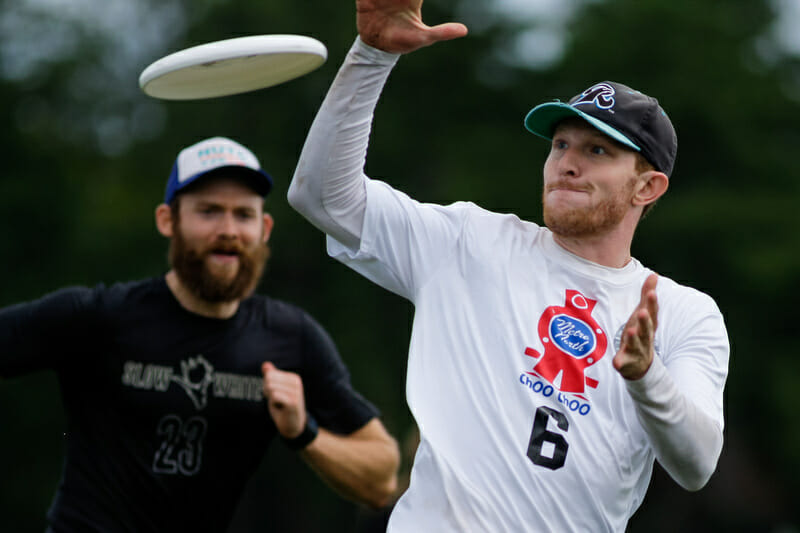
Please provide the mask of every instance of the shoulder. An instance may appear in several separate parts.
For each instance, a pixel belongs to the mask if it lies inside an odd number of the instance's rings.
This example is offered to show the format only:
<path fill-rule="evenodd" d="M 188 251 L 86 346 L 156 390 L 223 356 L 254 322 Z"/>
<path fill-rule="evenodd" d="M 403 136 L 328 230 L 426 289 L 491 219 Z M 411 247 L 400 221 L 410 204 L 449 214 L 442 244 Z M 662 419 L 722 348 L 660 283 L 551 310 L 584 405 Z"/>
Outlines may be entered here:
<path fill-rule="evenodd" d="M 493 230 L 509 230 L 515 232 L 522 232 L 526 233 L 535 232 L 541 232 L 544 228 L 533 222 L 523 220 L 515 214 L 509 213 L 502 213 L 491 211 L 476 206 L 470 212 L 470 221 Z"/>
<path fill-rule="evenodd" d="M 668 353 L 688 347 L 693 352 L 710 350 L 720 354 L 727 354 L 729 343 L 724 318 L 718 306 L 711 296 L 699 290 L 676 282 L 668 278 L 661 277 L 656 288 L 659 306 L 657 335 L 661 338 L 662 346 Z"/>
<path fill-rule="evenodd" d="M 42 321 L 46 324 L 59 323 L 60 327 L 83 331 L 89 328 L 101 328 L 109 325 L 122 313 L 131 308 L 131 295 L 141 291 L 148 282 L 131 282 L 129 283 L 117 283 L 110 286 L 100 283 L 92 287 L 74 285 L 61 288 L 32 301 L 13 306 L 8 309 L 8 314 Z"/>
<path fill-rule="evenodd" d="M 299 335 L 311 327 L 317 327 L 321 328 L 309 313 L 297 305 L 286 301 L 261 294 L 255 294 L 246 300 L 245 304 L 248 308 L 248 312 L 260 318 L 268 329 L 278 331 L 285 334 L 294 332 Z"/>
<path fill-rule="evenodd" d="M 689 286 L 681 284 L 668 277 L 660 276 L 656 287 L 660 307 L 678 309 L 696 316 L 698 313 L 705 313 L 720 314 L 720 311 L 714 299 L 709 295 L 699 290 Z"/>
<path fill-rule="evenodd" d="M 523 221 L 516 215 L 492 211 L 469 201 L 460 201 L 448 204 L 442 204 L 418 201 L 388 184 L 378 180 L 367 180 L 367 218 L 380 228 L 383 219 L 398 219 L 409 229 L 424 227 L 425 234 L 442 234 L 455 241 L 463 237 L 492 242 L 498 239 L 512 239 L 517 235 L 525 234 L 529 239 L 531 231 L 538 231 L 542 228 L 531 222 Z"/>
<path fill-rule="evenodd" d="M 533 222 L 523 220 L 514 214 L 491 211 L 474 204 L 464 205 L 464 239 L 473 246 L 488 247 L 494 249 L 498 247 L 527 248 L 539 242 L 542 236 L 549 231 Z"/>
<path fill-rule="evenodd" d="M 429 211 L 434 211 L 451 216 L 465 218 L 476 216 L 490 216 L 498 214 L 485 209 L 472 202 L 466 201 L 460 201 L 448 204 L 443 204 L 420 201 L 411 197 L 406 193 L 393 187 L 384 181 L 373 179 L 367 179 L 365 183 L 368 201 L 368 209 L 384 209 L 392 204 L 397 204 L 407 211 L 418 209 Z"/>
<path fill-rule="evenodd" d="M 263 295 L 255 295 L 246 300 L 247 310 L 249 318 L 248 322 L 255 320 L 263 326 L 269 338 L 300 355 L 302 363 L 307 366 L 313 361 L 317 364 L 324 361 L 335 366 L 339 365 L 338 361 L 339 357 L 337 348 L 331 336 L 319 322 L 306 311 L 297 305 L 278 299 Z"/>
<path fill-rule="evenodd" d="M 117 282 L 110 285 L 100 284 L 91 289 L 98 301 L 103 307 L 112 308 L 126 308 L 136 304 L 152 301 L 161 301 L 171 295 L 163 277 L 156 277 L 133 281 Z"/>
<path fill-rule="evenodd" d="M 138 280 L 127 281 L 114 283 L 108 286 L 104 284 L 99 284 L 94 288 L 104 293 L 106 297 L 128 298 L 138 298 L 150 296 L 164 295 L 168 293 L 168 289 L 164 277 L 155 277 Z"/>
<path fill-rule="evenodd" d="M 479 237 L 490 242 L 500 239 L 514 240 L 518 235 L 525 235 L 528 239 L 531 234 L 540 232 L 543 228 L 532 222 L 523 220 L 515 214 L 492 211 L 472 202 L 466 201 L 459 201 L 447 205 L 425 204 L 439 210 L 460 221 L 463 228 L 463 232 L 473 237 Z"/>

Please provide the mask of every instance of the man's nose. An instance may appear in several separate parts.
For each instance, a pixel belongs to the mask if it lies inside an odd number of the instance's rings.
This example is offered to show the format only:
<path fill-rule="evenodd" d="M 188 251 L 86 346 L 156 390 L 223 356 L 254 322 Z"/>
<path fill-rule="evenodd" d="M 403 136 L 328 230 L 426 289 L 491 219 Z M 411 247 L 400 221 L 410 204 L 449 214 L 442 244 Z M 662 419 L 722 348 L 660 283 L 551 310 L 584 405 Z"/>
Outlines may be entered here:
<path fill-rule="evenodd" d="M 235 219 L 234 214 L 229 212 L 226 212 L 221 216 L 219 221 L 218 230 L 219 234 L 228 237 L 235 237 L 237 234 L 237 227 Z"/>
<path fill-rule="evenodd" d="M 580 155 L 576 148 L 570 147 L 563 150 L 559 158 L 558 157 L 557 168 L 560 175 L 574 176 L 579 174 L 580 170 Z"/>

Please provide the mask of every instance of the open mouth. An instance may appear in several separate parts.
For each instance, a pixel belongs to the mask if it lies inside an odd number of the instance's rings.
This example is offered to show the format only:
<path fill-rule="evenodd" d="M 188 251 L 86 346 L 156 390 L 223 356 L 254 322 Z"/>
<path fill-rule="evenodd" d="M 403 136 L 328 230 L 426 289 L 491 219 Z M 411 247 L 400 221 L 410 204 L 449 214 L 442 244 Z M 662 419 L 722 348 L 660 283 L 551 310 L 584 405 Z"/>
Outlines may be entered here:
<path fill-rule="evenodd" d="M 208 256 L 214 260 L 218 262 L 226 263 L 238 261 L 240 256 L 240 252 L 236 250 L 230 249 L 215 249 L 208 252 Z"/>

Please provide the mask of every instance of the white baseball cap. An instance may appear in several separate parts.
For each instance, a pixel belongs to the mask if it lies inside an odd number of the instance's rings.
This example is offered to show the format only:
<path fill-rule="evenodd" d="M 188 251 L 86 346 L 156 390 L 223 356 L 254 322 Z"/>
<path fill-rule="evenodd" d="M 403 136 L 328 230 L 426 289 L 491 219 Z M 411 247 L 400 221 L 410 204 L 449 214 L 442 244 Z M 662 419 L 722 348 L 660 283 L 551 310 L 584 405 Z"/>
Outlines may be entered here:
<path fill-rule="evenodd" d="M 170 203 L 178 192 L 215 169 L 226 168 L 234 169 L 237 175 L 249 178 L 248 182 L 254 190 L 263 196 L 267 195 L 272 187 L 272 178 L 262 170 L 259 161 L 253 153 L 242 145 L 230 139 L 223 137 L 214 137 L 201 141 L 184 149 L 178 154 L 167 182 L 164 203 Z"/>

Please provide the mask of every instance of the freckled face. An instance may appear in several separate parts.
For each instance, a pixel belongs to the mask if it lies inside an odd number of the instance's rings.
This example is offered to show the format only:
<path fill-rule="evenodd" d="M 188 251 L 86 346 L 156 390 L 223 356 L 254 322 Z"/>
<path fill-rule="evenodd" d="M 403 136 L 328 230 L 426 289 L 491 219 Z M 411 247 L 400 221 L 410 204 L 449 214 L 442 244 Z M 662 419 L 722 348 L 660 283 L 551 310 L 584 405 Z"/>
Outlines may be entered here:
<path fill-rule="evenodd" d="M 556 129 L 549 154 L 544 166 L 543 206 L 545 223 L 555 234 L 567 237 L 583 237 L 603 234 L 619 225 L 633 205 L 632 201 L 636 182 L 636 154 L 590 126 L 584 121 L 576 118 L 563 121 Z"/>

